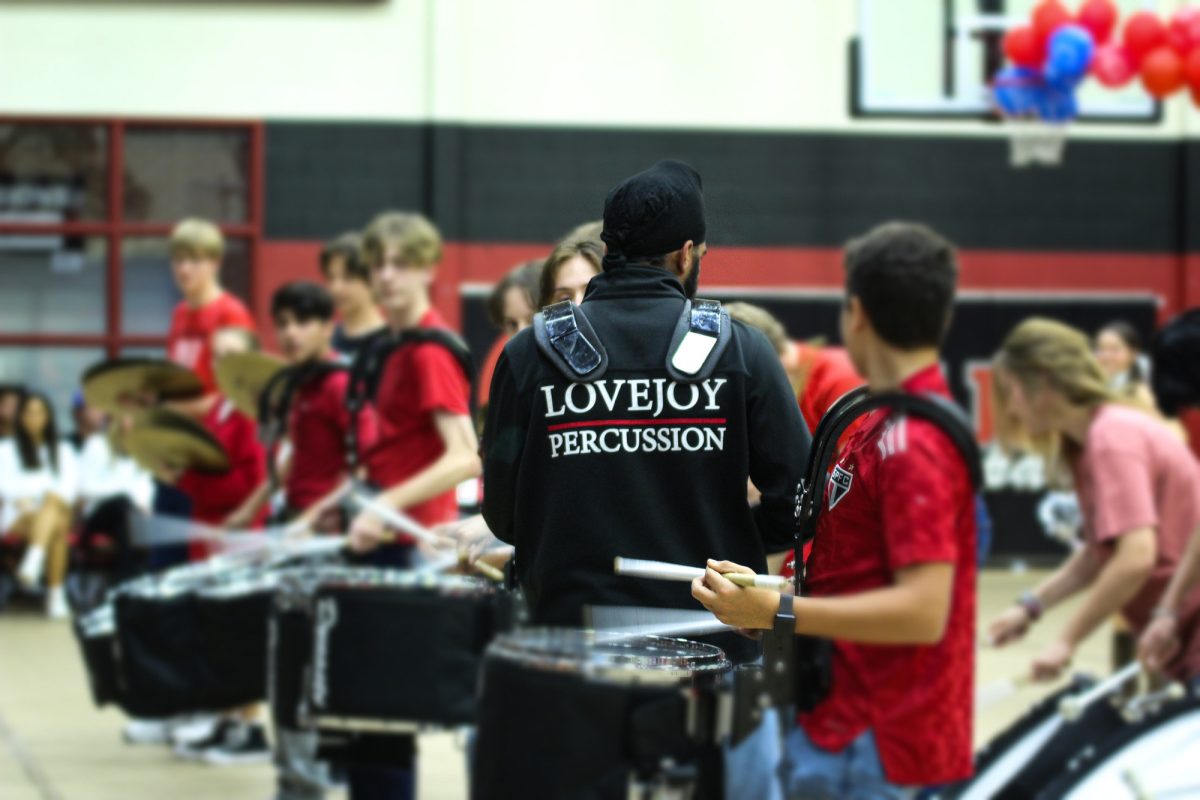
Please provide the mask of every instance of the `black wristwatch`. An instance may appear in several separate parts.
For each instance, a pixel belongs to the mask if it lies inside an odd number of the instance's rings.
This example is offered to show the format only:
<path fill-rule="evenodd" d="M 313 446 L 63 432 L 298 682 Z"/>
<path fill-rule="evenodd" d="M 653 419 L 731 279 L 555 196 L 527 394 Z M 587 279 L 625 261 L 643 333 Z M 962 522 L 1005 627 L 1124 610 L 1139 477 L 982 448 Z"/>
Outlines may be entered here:
<path fill-rule="evenodd" d="M 794 595 L 787 593 L 781 593 L 779 608 L 774 618 L 774 624 L 773 629 L 776 634 L 785 634 L 794 635 L 796 620 L 794 609 Z"/>

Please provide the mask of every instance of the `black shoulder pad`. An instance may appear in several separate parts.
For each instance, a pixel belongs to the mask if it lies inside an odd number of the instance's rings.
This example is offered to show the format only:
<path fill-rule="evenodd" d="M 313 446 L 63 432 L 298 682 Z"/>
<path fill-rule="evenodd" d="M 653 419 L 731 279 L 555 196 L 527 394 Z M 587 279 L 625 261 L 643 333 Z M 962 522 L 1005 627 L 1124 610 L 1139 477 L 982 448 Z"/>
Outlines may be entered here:
<path fill-rule="evenodd" d="M 563 301 L 546 307 L 533 318 L 534 337 L 539 349 L 560 372 L 571 381 L 594 381 L 603 376 L 608 366 L 607 352 L 581 308 L 570 301 Z"/>
<path fill-rule="evenodd" d="M 711 375 L 731 337 L 731 324 L 728 314 L 717 300 L 697 299 L 693 301 L 686 301 L 674 331 L 668 351 L 666 370 L 673 380 L 686 382 L 703 380 Z"/>

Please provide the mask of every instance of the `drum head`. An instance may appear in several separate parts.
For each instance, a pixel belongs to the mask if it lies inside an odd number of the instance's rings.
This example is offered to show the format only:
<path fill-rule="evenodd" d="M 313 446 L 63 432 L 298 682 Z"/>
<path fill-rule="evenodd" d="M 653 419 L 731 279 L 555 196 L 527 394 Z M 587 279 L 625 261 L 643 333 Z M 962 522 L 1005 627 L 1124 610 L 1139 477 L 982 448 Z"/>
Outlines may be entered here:
<path fill-rule="evenodd" d="M 500 636 L 488 649 L 488 656 L 513 662 L 530 668 L 556 672 L 573 672 L 595 680 L 632 684 L 674 683 L 703 676 L 723 674 L 731 669 L 731 663 L 719 647 L 685 640 L 653 636 L 620 638 L 613 636 L 598 637 L 594 631 L 571 629 L 542 628 L 524 630 Z"/>

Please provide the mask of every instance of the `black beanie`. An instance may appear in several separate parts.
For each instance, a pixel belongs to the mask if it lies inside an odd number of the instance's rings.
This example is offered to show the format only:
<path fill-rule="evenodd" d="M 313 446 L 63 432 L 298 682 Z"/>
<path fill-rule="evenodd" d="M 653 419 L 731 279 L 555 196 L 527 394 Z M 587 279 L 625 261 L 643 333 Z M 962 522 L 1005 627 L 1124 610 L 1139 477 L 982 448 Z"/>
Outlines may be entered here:
<path fill-rule="evenodd" d="M 1192 309 L 1172 319 L 1155 336 L 1151 349 L 1153 390 L 1160 408 L 1167 416 L 1175 416 L 1186 407 L 1200 407 L 1200 309 Z"/>
<path fill-rule="evenodd" d="M 690 240 L 697 244 L 705 241 L 706 229 L 701 177 L 693 168 L 679 161 L 660 161 L 650 168 L 627 179 L 611 190 L 606 199 L 601 237 L 607 247 L 603 269 L 617 268 L 638 257 L 653 257 L 676 251 Z"/>

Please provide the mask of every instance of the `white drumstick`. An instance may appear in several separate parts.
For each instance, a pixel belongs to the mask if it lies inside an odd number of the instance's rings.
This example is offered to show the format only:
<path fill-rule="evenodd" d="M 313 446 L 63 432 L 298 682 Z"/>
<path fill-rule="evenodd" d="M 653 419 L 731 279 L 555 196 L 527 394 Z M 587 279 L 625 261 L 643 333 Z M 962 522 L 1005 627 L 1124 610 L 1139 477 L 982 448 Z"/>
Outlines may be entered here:
<path fill-rule="evenodd" d="M 705 569 L 701 568 L 650 560 L 616 557 L 614 561 L 614 570 L 616 574 L 645 578 L 672 581 L 689 582 L 705 574 Z M 781 591 L 787 587 L 789 579 L 781 576 L 735 573 L 723 573 L 723 577 L 736 585 L 744 587 L 756 587 Z"/>
<path fill-rule="evenodd" d="M 680 637 L 700 636 L 734 630 L 733 627 L 720 622 L 714 618 L 710 620 L 696 621 L 689 623 L 667 623 L 627 628 L 595 629 L 597 641 L 603 643 L 614 643 L 647 636 Z"/>
<path fill-rule="evenodd" d="M 1059 705 L 1059 715 L 1067 722 L 1073 722 L 1079 719 L 1089 706 L 1116 690 L 1141 673 L 1142 667 L 1140 663 L 1135 661 L 1127 665 L 1113 675 L 1086 691 L 1063 698 Z"/>
<path fill-rule="evenodd" d="M 404 513 L 385 504 L 375 499 L 358 492 L 351 492 L 350 499 L 362 508 L 375 514 L 386 523 L 421 541 L 436 546 L 442 544 L 442 539 L 425 527 Z"/>

